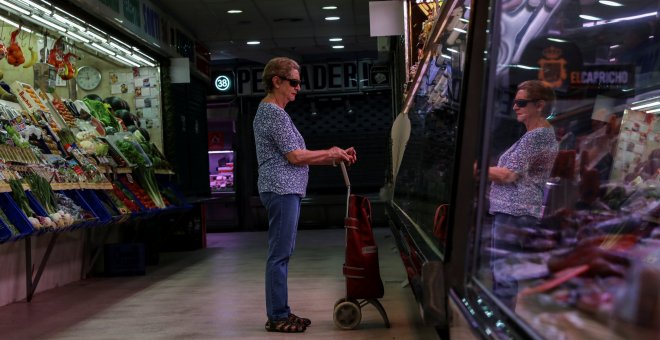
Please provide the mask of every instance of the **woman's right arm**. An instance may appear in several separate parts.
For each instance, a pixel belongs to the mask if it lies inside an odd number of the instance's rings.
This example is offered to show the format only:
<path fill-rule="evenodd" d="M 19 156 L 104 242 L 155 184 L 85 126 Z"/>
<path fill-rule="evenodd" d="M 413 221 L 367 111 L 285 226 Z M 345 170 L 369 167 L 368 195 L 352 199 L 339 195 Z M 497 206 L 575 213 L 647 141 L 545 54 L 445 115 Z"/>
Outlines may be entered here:
<path fill-rule="evenodd" d="M 518 178 L 518 174 L 504 167 L 489 167 L 488 174 L 488 178 L 492 181 L 499 184 L 507 184 L 515 182 Z"/>
<path fill-rule="evenodd" d="M 294 150 L 286 154 L 287 159 L 291 164 L 298 165 L 327 165 L 336 164 L 343 161 L 349 164 L 355 163 L 356 159 L 355 153 L 353 148 L 351 148 L 344 150 L 336 146 L 326 150 L 312 150 L 302 149 Z"/>

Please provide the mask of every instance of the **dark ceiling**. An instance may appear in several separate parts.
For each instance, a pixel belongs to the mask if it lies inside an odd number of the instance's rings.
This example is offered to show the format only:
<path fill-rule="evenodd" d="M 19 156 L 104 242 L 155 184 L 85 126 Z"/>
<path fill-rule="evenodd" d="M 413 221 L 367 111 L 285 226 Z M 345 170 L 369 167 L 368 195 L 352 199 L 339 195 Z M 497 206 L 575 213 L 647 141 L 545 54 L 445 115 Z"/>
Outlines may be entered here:
<path fill-rule="evenodd" d="M 348 53 L 369 51 L 376 52 L 377 48 L 376 38 L 369 37 L 369 0 L 179 0 L 155 0 L 159 7 L 167 12 L 210 50 L 211 60 L 244 59 L 263 63 L 276 56 L 287 56 L 300 60 L 302 56 L 320 54 Z M 339 16 L 340 20 L 330 21 L 324 20 L 329 16 Z M 342 37 L 341 43 L 330 42 L 329 38 Z M 260 40 L 260 45 L 247 45 L 247 41 Z M 323 10 L 322 6 L 335 5 L 337 9 Z M 227 10 L 243 10 L 238 14 L 228 14 Z M 342 44 L 344 49 L 332 49 L 335 44 Z"/>

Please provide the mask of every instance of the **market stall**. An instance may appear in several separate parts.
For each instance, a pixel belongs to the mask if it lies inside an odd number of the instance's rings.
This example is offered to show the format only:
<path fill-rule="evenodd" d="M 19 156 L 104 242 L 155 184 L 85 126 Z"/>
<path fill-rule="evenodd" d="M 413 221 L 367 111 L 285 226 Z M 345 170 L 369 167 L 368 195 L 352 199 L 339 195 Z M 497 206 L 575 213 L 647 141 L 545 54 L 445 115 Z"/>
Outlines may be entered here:
<path fill-rule="evenodd" d="M 152 57 L 55 6 L 43 6 L 32 3 L 10 6 L 2 3 L 8 9 L 7 16 L 0 16 L 0 35 L 8 32 L 8 45 L 0 39 L 0 246 L 6 245 L 3 261 L 10 261 L 19 255 L 18 249 L 10 244 L 25 240 L 25 258 L 26 294 L 29 302 L 35 292 L 49 258 L 56 250 L 58 235 L 68 233 L 89 252 L 71 257 L 72 263 L 83 263 L 82 276 L 87 276 L 104 245 L 91 246 L 88 230 L 154 220 L 168 214 L 185 212 L 193 208 L 173 183 L 173 168 L 163 154 L 161 123 L 161 89 L 158 65 Z M 33 237 L 39 244 L 49 234 L 46 248 L 33 249 Z M 36 272 L 32 268 L 34 251 L 42 254 Z M 47 19 L 36 19 L 42 13 Z"/>

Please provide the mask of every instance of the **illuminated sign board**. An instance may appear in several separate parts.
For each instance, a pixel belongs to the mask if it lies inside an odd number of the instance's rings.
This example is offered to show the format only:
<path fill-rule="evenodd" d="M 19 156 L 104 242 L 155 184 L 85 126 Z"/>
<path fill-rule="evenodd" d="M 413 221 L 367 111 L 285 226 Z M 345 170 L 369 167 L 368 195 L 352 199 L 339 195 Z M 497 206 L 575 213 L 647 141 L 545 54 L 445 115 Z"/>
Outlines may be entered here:
<path fill-rule="evenodd" d="M 235 94 L 235 80 L 234 73 L 230 71 L 220 72 L 216 74 L 213 82 L 214 87 L 219 93 L 224 94 Z"/>
<path fill-rule="evenodd" d="M 355 92 L 371 89 L 381 89 L 390 88 L 390 77 L 388 68 L 374 65 L 372 60 L 315 64 L 306 64 L 300 65 L 301 93 Z M 233 72 L 228 79 L 236 81 L 232 86 L 231 93 L 241 96 L 262 95 L 266 92 L 262 81 L 263 67 L 238 67 L 234 78 Z M 218 89 L 218 78 L 222 73 L 218 73 L 215 79 L 215 88 L 223 93 L 229 92 Z"/>

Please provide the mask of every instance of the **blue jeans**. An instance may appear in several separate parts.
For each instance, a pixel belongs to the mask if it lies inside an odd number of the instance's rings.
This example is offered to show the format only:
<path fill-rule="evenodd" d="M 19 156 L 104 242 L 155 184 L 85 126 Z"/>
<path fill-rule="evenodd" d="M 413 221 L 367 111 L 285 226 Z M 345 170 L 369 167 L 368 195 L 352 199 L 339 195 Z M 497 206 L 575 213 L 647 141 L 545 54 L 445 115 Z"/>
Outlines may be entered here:
<path fill-rule="evenodd" d="M 270 192 L 260 193 L 261 201 L 266 209 L 269 221 L 268 240 L 269 245 L 265 277 L 266 308 L 268 319 L 275 321 L 287 319 L 291 311 L 288 302 L 288 287 L 287 283 L 289 259 L 294 250 L 301 203 L 301 196 L 294 194 L 281 195 Z"/>
<path fill-rule="evenodd" d="M 516 245 L 513 238 L 506 235 L 511 232 L 511 229 L 527 227 L 534 227 L 539 223 L 538 219 L 532 216 L 515 216 L 503 213 L 495 213 L 493 218 L 491 248 L 510 251 L 514 253 L 523 252 L 524 244 L 521 243 Z M 495 270 L 493 260 L 491 260 L 491 268 L 493 276 L 493 293 L 497 298 L 511 309 L 515 308 L 518 289 L 518 283 L 516 279 Z M 518 241 L 523 242 L 523 240 Z"/>

